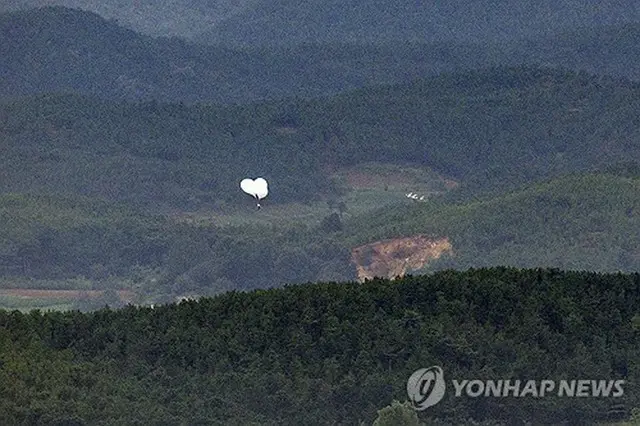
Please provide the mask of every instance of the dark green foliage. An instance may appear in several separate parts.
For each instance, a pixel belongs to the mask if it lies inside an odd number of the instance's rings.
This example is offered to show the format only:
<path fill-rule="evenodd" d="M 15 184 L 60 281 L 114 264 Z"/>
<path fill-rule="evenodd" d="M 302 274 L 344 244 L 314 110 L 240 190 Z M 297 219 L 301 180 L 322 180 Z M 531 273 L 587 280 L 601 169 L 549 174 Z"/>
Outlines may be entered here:
<path fill-rule="evenodd" d="M 334 212 L 324 218 L 321 224 L 321 229 L 327 232 L 333 232 L 342 231 L 343 227 L 340 216 L 339 214 Z"/>
<path fill-rule="evenodd" d="M 320 160 L 313 151 L 303 149 L 308 142 L 308 134 L 281 135 L 269 121 L 280 112 L 280 106 L 236 108 L 194 107 L 153 103 L 137 104 L 112 104 L 71 96 L 44 96 L 0 107 L 0 117 L 6 117 L 6 125 L 0 133 L 7 137 L 8 149 L 3 158 L 7 179 L 2 182 L 2 191 L 28 191 L 69 194 L 82 194 L 156 207 L 160 204 L 183 207 L 216 206 L 223 202 L 244 200 L 238 188 L 239 181 L 246 176 L 265 176 L 275 189 L 269 200 L 313 199 L 320 192 L 329 190 L 329 184 L 320 171 Z"/>
<path fill-rule="evenodd" d="M 335 97 L 326 103 L 317 102 L 313 122 L 332 132 L 341 143 L 335 145 L 335 157 L 343 164 L 365 161 L 410 162 L 426 165 L 461 180 L 468 188 L 507 187 L 517 183 L 640 157 L 635 139 L 637 115 L 630 112 L 638 109 L 635 84 L 598 79 L 584 74 L 531 67 L 500 68 L 447 75 L 406 85 L 366 89 Z"/>
<path fill-rule="evenodd" d="M 640 270 L 638 168 L 639 148 L 639 85 L 570 71 L 521 66 L 451 74 L 385 87 L 372 87 L 321 99 L 308 99 L 367 85 L 411 80 L 433 72 L 487 63 L 486 53 L 466 46 L 307 46 L 271 50 L 237 51 L 142 37 L 91 14 L 60 8 L 0 16 L 0 97 L 1 180 L 0 185 L 0 274 L 6 286 L 71 286 L 80 290 L 107 289 L 100 298 L 80 297 L 72 307 L 85 311 L 110 306 L 91 313 L 0 312 L 0 423 L 12 424 L 352 424 L 396 413 L 411 423 L 414 414 L 391 401 L 404 400 L 406 379 L 415 369 L 438 363 L 453 377 L 538 379 L 583 377 L 628 380 L 621 401 L 560 399 L 530 400 L 446 400 L 419 418 L 424 421 L 458 424 L 475 422 L 584 424 L 628 417 L 638 401 L 640 281 L 638 274 L 603 274 L 540 269 L 447 270 L 428 276 L 338 284 L 354 276 L 349 247 L 380 238 L 424 233 L 451 238 L 455 253 L 428 267 L 432 270 L 502 264 L 524 267 L 550 265 L 579 270 Z M 462 182 L 458 193 L 409 208 L 395 206 L 365 217 L 352 217 L 326 171 L 370 161 L 427 166 Z M 264 175 L 273 186 L 268 203 L 330 199 L 331 214 L 313 225 L 229 226 L 191 224 L 172 212 L 201 209 L 229 212 L 243 203 L 239 179 Z M 116 290 L 124 287 L 149 300 L 172 300 L 177 296 L 226 294 L 154 309 L 130 306 L 113 311 L 122 304 Z M 598 60 L 611 44 L 606 31 L 585 42 L 585 56 L 560 60 L 568 67 Z M 635 28 L 612 34 L 617 46 L 626 46 L 613 65 L 589 69 L 614 69 L 634 54 Z M 239 102 L 292 95 L 299 98 L 233 106 L 169 104 L 162 101 Z M 238 293 L 319 279 L 329 283 Z M 68 92 L 104 96 L 103 100 L 48 92 Z M 594 168 L 602 173 L 565 175 Z M 559 175 L 564 177 L 539 184 L 531 183 Z M 27 93 L 31 98 L 6 100 Z"/>
<path fill-rule="evenodd" d="M 295 96 L 323 96 L 372 84 L 408 81 L 414 78 L 458 68 L 468 68 L 491 63 L 482 50 L 468 46 L 411 43 L 398 46 L 375 46 L 346 43 L 314 44 L 279 49 L 247 48 L 238 49 L 191 44 L 177 38 L 153 38 L 136 33 L 92 13 L 59 7 L 48 7 L 39 9 L 0 15 L 0 32 L 4 37 L 0 49 L 0 65 L 4 72 L 0 81 L 0 96 L 9 97 L 56 92 L 95 95 L 111 99 L 148 100 L 183 102 L 243 103 L 264 99 L 274 99 Z"/>
<path fill-rule="evenodd" d="M 233 288 L 247 289 L 280 285 L 285 282 L 353 278 L 349 248 L 381 238 L 426 233 L 451 238 L 455 257 L 443 258 L 433 269 L 490 265 L 543 266 L 608 271 L 638 269 L 637 177 L 638 137 L 638 87 L 630 82 L 601 79 L 578 73 L 522 67 L 451 74 L 406 85 L 372 88 L 316 101 L 293 100 L 232 107 L 197 106 L 157 103 L 120 104 L 75 96 L 47 95 L 3 104 L 0 108 L 0 134 L 4 141 L 0 192 L 48 194 L 3 196 L 3 238 L 0 250 L 2 275 L 38 278 L 87 277 L 91 280 L 140 276 L 122 285 L 143 290 L 147 295 L 208 294 Z M 461 180 L 461 188 L 440 202 L 435 199 L 408 209 L 393 207 L 370 217 L 352 217 L 346 204 L 331 202 L 339 217 L 331 216 L 324 223 L 301 229 L 230 228 L 225 231 L 178 225 L 170 218 L 155 216 L 160 211 L 201 208 L 230 214 L 248 201 L 237 187 L 243 177 L 264 175 L 272 185 L 268 203 L 336 199 L 337 189 L 330 182 L 325 170 L 368 161 L 428 166 Z M 503 191 L 531 181 L 594 168 L 606 171 L 601 175 L 567 178 L 507 195 Z M 110 210 L 109 203 L 94 198 L 145 206 L 153 215 Z M 331 239 L 329 250 L 315 249 Z M 93 197 L 80 203 L 78 193 Z M 494 195 L 478 199 L 479 191 Z"/>
<path fill-rule="evenodd" d="M 409 84 L 362 90 L 322 100 L 310 101 L 296 100 L 235 107 L 189 106 L 151 102 L 139 104 L 118 104 L 71 96 L 43 96 L 0 106 L 1 135 L 8 144 L 1 161 L 6 178 L 1 182 L 0 190 L 77 193 L 142 204 L 194 208 L 241 200 L 237 185 L 243 177 L 264 175 L 272 185 L 271 201 L 307 200 L 336 193 L 327 180 L 326 168 L 373 161 L 424 166 L 462 181 L 467 191 L 513 188 L 520 184 L 580 170 L 599 168 L 640 157 L 637 126 L 639 90 L 633 83 L 601 79 L 579 73 L 522 67 L 510 69 L 503 68 L 446 75 Z"/>
<path fill-rule="evenodd" d="M 364 283 L 326 283 L 244 293 L 232 292 L 216 297 L 151 308 L 128 307 L 117 311 L 101 310 L 89 314 L 0 312 L 0 352 L 4 413 L 12 424 L 54 420 L 58 414 L 89 423 L 222 422 L 229 424 L 353 424 L 362 419 L 370 425 L 380 409 L 395 400 L 406 400 L 406 380 L 415 369 L 436 364 L 443 367 L 448 378 L 523 379 L 625 379 L 624 396 L 616 399 L 543 398 L 455 398 L 450 395 L 428 412 L 419 413 L 421 421 L 461 424 L 472 420 L 508 424 L 529 422 L 588 424 L 606 420 L 611 404 L 624 407 L 626 417 L 639 404 L 638 391 L 640 335 L 633 322 L 640 311 L 640 276 L 636 274 L 601 274 L 544 269 L 524 270 L 497 268 L 463 272 L 445 271 L 430 276 L 410 277 L 395 281 L 375 280 Z"/>
<path fill-rule="evenodd" d="M 167 221 L 162 217 L 141 214 L 136 210 L 120 205 L 80 197 L 64 198 L 41 195 L 27 195 L 9 194 L 0 197 L 0 216 L 7 226 L 0 228 L 0 250 L 2 261 L 1 276 L 9 275 L 51 279 L 67 277 L 84 276 L 96 279 L 104 279 L 112 275 L 121 275 L 128 272 L 136 265 L 145 265 L 150 268 L 161 266 L 168 242 Z"/>

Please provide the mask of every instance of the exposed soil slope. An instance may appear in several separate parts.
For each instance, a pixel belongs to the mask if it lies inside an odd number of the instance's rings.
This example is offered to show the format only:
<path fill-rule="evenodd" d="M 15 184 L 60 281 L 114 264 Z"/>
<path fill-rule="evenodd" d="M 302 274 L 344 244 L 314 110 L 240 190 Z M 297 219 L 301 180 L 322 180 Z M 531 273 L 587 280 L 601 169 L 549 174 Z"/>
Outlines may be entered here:
<path fill-rule="evenodd" d="M 369 278 L 378 277 L 393 278 L 404 275 L 413 270 L 421 269 L 434 260 L 440 258 L 443 254 L 452 252 L 452 246 L 448 238 L 434 238 L 422 235 L 380 241 L 357 247 L 352 250 L 352 259 L 356 266 L 358 278 L 361 282 Z"/>

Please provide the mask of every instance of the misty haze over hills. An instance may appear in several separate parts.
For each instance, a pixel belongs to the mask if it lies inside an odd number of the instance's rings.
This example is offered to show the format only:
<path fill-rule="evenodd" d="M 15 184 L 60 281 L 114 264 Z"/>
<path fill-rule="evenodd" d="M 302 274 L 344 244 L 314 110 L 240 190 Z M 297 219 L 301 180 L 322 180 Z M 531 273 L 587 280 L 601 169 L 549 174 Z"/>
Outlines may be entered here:
<path fill-rule="evenodd" d="M 152 38 L 121 27 L 93 13 L 59 7 L 51 7 L 0 15 L 0 31 L 5 41 L 0 46 L 0 71 L 3 75 L 0 85 L 0 95 L 10 97 L 54 91 L 76 92 L 120 99 L 151 99 L 173 101 L 200 101 L 224 103 L 291 96 L 322 96 L 366 85 L 396 82 L 445 71 L 487 65 L 482 53 L 463 46 L 446 48 L 415 45 L 382 47 L 378 46 L 318 45 L 275 50 L 253 49 L 236 50 L 228 48 L 190 44 L 176 38 Z"/>
<path fill-rule="evenodd" d="M 146 0 L 135 2 L 123 0 L 98 1 L 86 0 L 8 0 L 0 3 L 0 13 L 10 11 L 31 9 L 37 7 L 56 5 L 79 9 L 96 13 L 108 19 L 117 21 L 123 25 L 140 32 L 158 36 L 177 36 L 188 37 L 197 34 L 244 9 L 256 0 L 224 0 L 212 2 L 204 0 L 189 1 L 185 0 L 170 0 L 166 1 Z"/>
<path fill-rule="evenodd" d="M 429 44 L 404 42 L 380 44 L 317 43 L 266 48 L 209 46 L 194 44 L 175 38 L 154 38 L 124 28 L 93 13 L 59 7 L 51 7 L 0 15 L 0 33 L 4 41 L 0 45 L 0 96 L 11 97 L 50 92 L 72 92 L 116 99 L 153 99 L 164 101 L 232 103 L 297 96 L 306 97 L 324 96 L 365 86 L 404 82 L 441 73 L 505 65 L 537 64 L 583 70 L 596 74 L 621 76 L 632 79 L 640 78 L 640 24 L 631 23 L 567 31 L 547 38 L 499 44 L 481 44 L 434 42 Z"/>
<path fill-rule="evenodd" d="M 534 1 L 484 0 L 468 2 L 464 1 L 366 0 L 297 1 L 283 0 L 194 1 L 180 0 L 146 0 L 141 2 L 82 0 L 7 0 L 0 8 L 0 12 L 49 5 L 60 5 L 95 12 L 108 19 L 113 19 L 130 28 L 150 35 L 177 36 L 217 44 L 291 44 L 305 42 L 370 42 L 381 43 L 400 40 L 409 40 L 421 42 L 447 41 L 468 42 L 506 41 L 516 38 L 534 37 L 577 28 L 640 22 L 640 5 L 635 0 L 550 0 Z"/>
<path fill-rule="evenodd" d="M 468 2 L 458 1 L 441 1 L 417 2 L 413 0 L 389 1 L 350 0 L 346 1 L 334 0 L 323 2 L 305 1 L 293 2 L 281 1 L 269 8 L 266 1 L 222 22 L 204 35 L 203 39 L 212 43 L 257 44 L 277 44 L 322 41 L 340 41 L 381 43 L 405 40 L 420 42 L 441 42 L 446 41 L 478 43 L 508 41 L 518 38 L 547 35 L 573 28 L 633 22 L 638 22 L 640 9 L 637 2 L 629 1 L 610 2 L 584 1 L 503 1 L 489 0 Z"/>

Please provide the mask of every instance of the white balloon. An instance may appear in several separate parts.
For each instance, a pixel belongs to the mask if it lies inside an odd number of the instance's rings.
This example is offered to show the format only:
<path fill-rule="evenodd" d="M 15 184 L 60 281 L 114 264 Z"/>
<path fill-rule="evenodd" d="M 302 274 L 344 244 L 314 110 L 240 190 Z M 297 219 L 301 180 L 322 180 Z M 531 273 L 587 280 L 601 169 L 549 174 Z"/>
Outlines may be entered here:
<path fill-rule="evenodd" d="M 240 186 L 242 190 L 246 193 L 250 195 L 255 196 L 254 191 L 254 181 L 251 179 L 244 179 L 240 182 Z"/>
<path fill-rule="evenodd" d="M 240 186 L 243 191 L 259 200 L 265 198 L 268 194 L 268 185 L 265 179 L 261 178 L 257 178 L 255 181 L 247 178 L 248 179 L 244 179 L 240 182 Z"/>
<path fill-rule="evenodd" d="M 266 197 L 268 194 L 268 185 L 266 180 L 262 178 L 257 178 L 254 182 L 254 186 L 258 199 L 262 199 Z"/>

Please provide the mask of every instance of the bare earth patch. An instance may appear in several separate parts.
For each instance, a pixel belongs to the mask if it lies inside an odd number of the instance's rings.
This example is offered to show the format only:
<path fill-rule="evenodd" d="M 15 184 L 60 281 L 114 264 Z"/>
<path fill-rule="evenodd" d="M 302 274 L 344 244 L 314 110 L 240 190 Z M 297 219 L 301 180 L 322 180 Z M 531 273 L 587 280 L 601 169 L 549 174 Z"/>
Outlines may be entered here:
<path fill-rule="evenodd" d="M 404 187 L 414 183 L 414 178 L 405 175 L 399 172 L 385 175 L 375 174 L 364 171 L 350 170 L 345 173 L 346 182 L 349 187 L 356 189 L 372 189 L 381 188 L 386 186 L 391 187 Z"/>
<path fill-rule="evenodd" d="M 453 189 L 458 185 L 457 182 L 442 176 L 427 168 L 423 168 L 415 166 L 407 166 L 384 164 L 369 163 L 352 167 L 345 167 L 332 173 L 334 178 L 341 178 L 346 186 L 350 189 L 357 190 L 383 189 L 398 190 L 404 191 L 409 190 L 428 192 L 443 192 Z"/>
<path fill-rule="evenodd" d="M 375 277 L 388 278 L 402 277 L 409 271 L 423 268 L 431 262 L 439 258 L 446 253 L 452 253 L 452 246 L 448 238 L 432 238 L 422 235 L 385 240 L 357 247 L 352 250 L 352 260 L 356 265 L 358 278 L 361 282 Z"/>

